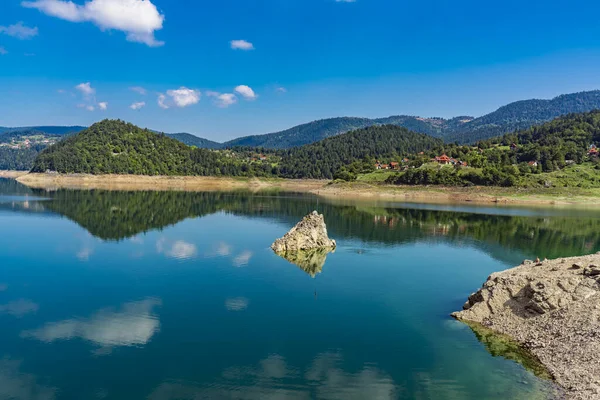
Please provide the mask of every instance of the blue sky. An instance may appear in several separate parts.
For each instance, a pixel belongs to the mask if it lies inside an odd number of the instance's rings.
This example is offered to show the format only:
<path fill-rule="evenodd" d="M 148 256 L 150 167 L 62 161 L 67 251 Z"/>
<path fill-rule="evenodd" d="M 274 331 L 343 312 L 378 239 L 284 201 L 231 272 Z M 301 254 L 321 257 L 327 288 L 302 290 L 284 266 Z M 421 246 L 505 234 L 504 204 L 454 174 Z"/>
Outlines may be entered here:
<path fill-rule="evenodd" d="M 430 116 L 482 115 L 512 101 L 530 98 L 549 98 L 559 94 L 600 88 L 600 45 L 599 2 L 590 1 L 508 1 L 500 2 L 426 0 L 416 1 L 380 0 L 337 1 L 333 0 L 72 0 L 0 0 L 0 126 L 90 124 L 104 118 L 119 118 L 147 127 L 168 132 L 185 131 L 218 141 L 244 135 L 266 133 L 313 120 L 337 116 L 360 116 L 373 117 L 403 114 Z"/>

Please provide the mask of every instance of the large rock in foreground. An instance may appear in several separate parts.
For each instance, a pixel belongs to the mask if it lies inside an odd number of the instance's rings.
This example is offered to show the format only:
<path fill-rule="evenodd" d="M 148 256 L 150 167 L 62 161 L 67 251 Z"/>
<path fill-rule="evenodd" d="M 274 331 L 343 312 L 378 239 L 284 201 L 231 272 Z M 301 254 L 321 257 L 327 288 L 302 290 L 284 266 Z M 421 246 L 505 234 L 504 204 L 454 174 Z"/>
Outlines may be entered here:
<path fill-rule="evenodd" d="M 271 247 L 277 254 L 316 249 L 335 249 L 337 243 L 333 240 L 329 239 L 323 216 L 314 211 L 305 217 L 293 228 L 281 238 L 276 240 Z"/>
<path fill-rule="evenodd" d="M 501 333 L 511 336 L 538 358 L 567 393 L 569 399 L 600 399 L 600 253 L 595 255 L 538 262 L 525 261 L 521 266 L 491 275 L 481 289 L 470 296 L 462 311 L 453 314 L 458 320 L 473 321 Z"/>

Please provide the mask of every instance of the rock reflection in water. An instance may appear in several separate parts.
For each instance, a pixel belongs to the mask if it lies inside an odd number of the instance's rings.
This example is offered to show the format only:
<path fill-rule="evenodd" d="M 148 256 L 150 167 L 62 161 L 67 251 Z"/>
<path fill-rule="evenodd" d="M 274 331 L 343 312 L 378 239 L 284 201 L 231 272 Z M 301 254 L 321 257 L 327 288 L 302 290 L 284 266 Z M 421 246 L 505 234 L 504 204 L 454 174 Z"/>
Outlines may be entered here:
<path fill-rule="evenodd" d="M 328 254 L 334 252 L 334 250 L 330 248 L 320 248 L 316 249 L 277 253 L 276 254 L 299 267 L 313 278 L 317 275 L 321 273 Z"/>

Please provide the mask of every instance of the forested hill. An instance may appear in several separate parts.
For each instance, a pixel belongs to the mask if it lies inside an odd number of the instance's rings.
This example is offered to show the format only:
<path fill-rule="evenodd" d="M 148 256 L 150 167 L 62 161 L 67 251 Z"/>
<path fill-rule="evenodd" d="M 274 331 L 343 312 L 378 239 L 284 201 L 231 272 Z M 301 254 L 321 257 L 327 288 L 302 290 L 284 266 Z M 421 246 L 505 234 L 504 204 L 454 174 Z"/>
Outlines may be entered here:
<path fill-rule="evenodd" d="M 276 176 L 294 178 L 332 178 L 338 172 L 351 164 L 361 164 L 358 169 L 373 170 L 376 157 L 396 158 L 441 146 L 442 140 L 426 135 L 415 133 L 401 127 L 390 125 L 369 127 L 326 139 L 317 143 L 287 150 L 258 155 L 254 150 L 210 150 L 190 147 L 170 137 L 117 120 L 106 120 L 93 125 L 76 135 L 68 137 L 43 151 L 36 159 L 32 171 L 37 172 L 54 171 L 64 173 L 171 175 Z"/>
<path fill-rule="evenodd" d="M 502 107 L 491 113 L 475 119 L 468 123 L 453 129 L 448 130 L 443 136 L 446 142 L 473 143 L 479 140 L 487 139 L 518 130 L 526 129 L 534 125 L 543 123 L 567 114 L 588 112 L 593 110 L 600 109 L 600 90 L 561 95 L 550 100 L 542 100 L 534 99 L 514 102 Z"/>
<path fill-rule="evenodd" d="M 400 158 L 407 155 L 429 150 L 442 145 L 442 140 L 426 135 L 413 132 L 405 128 L 391 125 L 369 127 L 326 139 L 316 143 L 288 150 L 283 154 L 279 168 L 280 175 L 289 178 L 332 178 L 346 167 L 353 163 L 361 164 L 357 169 L 373 170 L 376 158 Z"/>
<path fill-rule="evenodd" d="M 579 164 L 586 159 L 591 145 L 600 146 L 600 110 L 585 113 L 572 114 L 558 118 L 550 122 L 512 134 L 508 134 L 501 138 L 493 139 L 480 143 L 480 147 L 487 147 L 491 144 L 498 143 L 509 145 L 514 142 L 519 148 L 514 152 L 517 161 L 538 161 L 544 171 L 551 171 L 564 168 L 567 160 L 571 160 Z"/>
<path fill-rule="evenodd" d="M 217 153 L 203 149 L 193 148 L 166 136 L 117 120 L 104 120 L 77 134 L 59 142 L 43 151 L 35 161 L 32 172 L 56 171 L 63 173 L 121 174 L 170 175 L 218 175 L 227 172 Z"/>

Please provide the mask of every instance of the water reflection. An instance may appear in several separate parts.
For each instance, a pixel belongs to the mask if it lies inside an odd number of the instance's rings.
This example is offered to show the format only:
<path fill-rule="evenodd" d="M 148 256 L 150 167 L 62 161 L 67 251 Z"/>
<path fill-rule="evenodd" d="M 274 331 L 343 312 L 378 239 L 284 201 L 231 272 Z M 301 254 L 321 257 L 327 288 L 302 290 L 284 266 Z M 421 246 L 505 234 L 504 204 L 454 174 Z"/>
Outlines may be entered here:
<path fill-rule="evenodd" d="M 23 317 L 28 314 L 37 312 L 39 308 L 39 305 L 27 299 L 19 299 L 0 306 L 0 314 L 8 314 L 15 317 L 19 318 Z"/>
<path fill-rule="evenodd" d="M 225 305 L 226 309 L 230 311 L 243 311 L 247 309 L 249 304 L 249 300 L 247 298 L 241 297 L 237 297 L 239 298 L 231 298 L 226 300 Z"/>
<path fill-rule="evenodd" d="M 162 254 L 168 257 L 180 260 L 184 260 L 196 257 L 198 253 L 197 247 L 193 244 L 182 240 L 170 241 L 165 238 L 160 238 L 156 243 L 156 247 L 157 253 Z"/>
<path fill-rule="evenodd" d="M 277 254 L 291 263 L 296 265 L 313 278 L 315 278 L 317 274 L 321 273 L 328 254 L 334 250 L 327 248 L 319 248 L 317 249 L 285 252 Z"/>
<path fill-rule="evenodd" d="M 55 399 L 57 389 L 39 384 L 35 375 L 21 372 L 22 361 L 14 360 L 8 358 L 0 359 L 0 399 L 13 400 L 50 400 Z"/>
<path fill-rule="evenodd" d="M 38 329 L 23 332 L 22 337 L 35 339 L 49 343 L 59 340 L 68 340 L 79 338 L 89 341 L 100 346 L 102 350 L 108 352 L 111 348 L 119 346 L 139 346 L 147 344 L 160 327 L 159 318 L 153 314 L 154 308 L 162 304 L 159 299 L 146 299 L 141 301 L 124 304 L 119 311 L 104 309 L 99 311 L 89 318 L 77 318 L 49 323 Z"/>
<path fill-rule="evenodd" d="M 233 265 L 236 267 L 242 267 L 248 265 L 249 262 L 253 255 L 253 251 L 246 250 L 235 257 L 234 257 L 233 261 Z"/>
<path fill-rule="evenodd" d="M 163 383 L 149 395 L 148 400 L 192 400 L 204 398 L 253 399 L 351 399 L 397 399 L 402 390 L 388 374 L 373 365 L 365 365 L 355 373 L 342 369 L 343 360 L 340 354 L 333 352 L 326 352 L 317 355 L 308 367 L 304 368 L 290 365 L 283 356 L 276 354 L 270 355 L 253 366 L 246 365 L 230 367 L 223 370 L 218 381 L 205 385 L 174 381 Z"/>
<path fill-rule="evenodd" d="M 47 197 L 49 201 L 31 202 L 30 208 L 43 212 L 56 212 L 78 223 L 94 236 L 106 240 L 121 240 L 135 237 L 141 233 L 165 228 L 188 218 L 224 212 L 247 217 L 275 220 L 289 227 L 315 208 L 324 214 L 330 234 L 340 239 L 358 239 L 365 242 L 389 245 L 419 242 L 446 242 L 461 246 L 467 245 L 477 247 L 501 261 L 512 264 L 521 262 L 523 258 L 551 258 L 580 255 L 600 250 L 600 232 L 597 228 L 599 214 L 593 211 L 543 210 L 462 207 L 406 205 L 367 205 L 337 204 L 321 199 L 315 207 L 316 198 L 304 196 L 253 195 L 246 193 L 138 192 L 119 192 L 61 190 L 53 192 L 32 191 Z M 157 244 L 159 252 L 173 258 L 188 259 L 198 256 L 195 244 L 182 241 L 167 241 Z M 236 255 L 232 263 L 236 266 L 246 265 L 252 256 L 251 252 L 245 251 Z M 221 243 L 211 254 L 224 256 L 232 254 L 233 250 L 227 243 Z"/>

